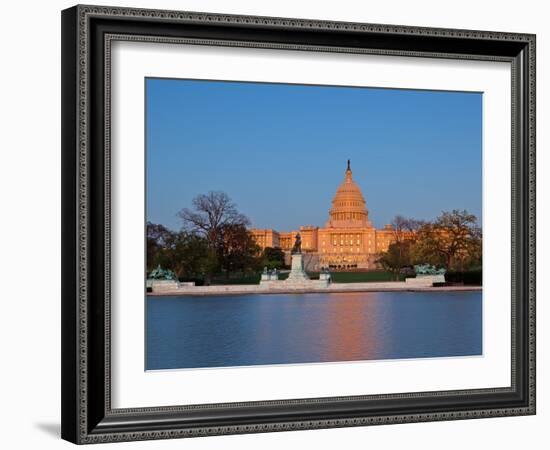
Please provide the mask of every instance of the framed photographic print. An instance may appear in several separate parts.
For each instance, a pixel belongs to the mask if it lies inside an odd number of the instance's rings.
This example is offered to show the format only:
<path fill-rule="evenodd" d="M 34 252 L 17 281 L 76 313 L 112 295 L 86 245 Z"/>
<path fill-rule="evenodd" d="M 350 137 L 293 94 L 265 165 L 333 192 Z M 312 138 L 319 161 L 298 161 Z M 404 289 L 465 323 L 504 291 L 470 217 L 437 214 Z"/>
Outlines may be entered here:
<path fill-rule="evenodd" d="M 62 437 L 76 444 L 535 414 L 535 35 L 91 6 L 76 6 L 62 12 L 62 184 L 63 188 L 62 347 Z"/>

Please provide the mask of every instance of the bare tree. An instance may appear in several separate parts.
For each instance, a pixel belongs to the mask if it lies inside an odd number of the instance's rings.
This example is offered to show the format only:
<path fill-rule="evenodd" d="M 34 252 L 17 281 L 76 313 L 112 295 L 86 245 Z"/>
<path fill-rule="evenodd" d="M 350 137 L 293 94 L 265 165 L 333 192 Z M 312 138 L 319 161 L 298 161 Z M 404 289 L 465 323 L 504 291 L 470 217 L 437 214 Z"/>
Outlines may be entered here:
<path fill-rule="evenodd" d="M 391 223 L 392 228 L 394 236 L 394 241 L 398 243 L 402 242 L 405 238 L 408 222 L 408 219 L 400 215 L 394 217 Z"/>
<path fill-rule="evenodd" d="M 193 209 L 184 208 L 178 214 L 187 230 L 201 234 L 206 237 L 210 247 L 213 249 L 219 244 L 219 239 L 222 238 L 222 231 L 225 227 L 234 226 L 247 226 L 251 223 L 246 216 L 238 212 L 236 206 L 225 192 L 217 191 L 211 191 L 206 194 L 199 195 L 192 200 Z"/>
<path fill-rule="evenodd" d="M 422 227 L 425 223 L 424 221 L 411 218 L 407 218 L 400 215 L 396 215 L 390 224 L 392 228 L 394 237 L 394 242 L 400 243 L 406 240 L 414 241 L 416 238 L 416 234 Z"/>

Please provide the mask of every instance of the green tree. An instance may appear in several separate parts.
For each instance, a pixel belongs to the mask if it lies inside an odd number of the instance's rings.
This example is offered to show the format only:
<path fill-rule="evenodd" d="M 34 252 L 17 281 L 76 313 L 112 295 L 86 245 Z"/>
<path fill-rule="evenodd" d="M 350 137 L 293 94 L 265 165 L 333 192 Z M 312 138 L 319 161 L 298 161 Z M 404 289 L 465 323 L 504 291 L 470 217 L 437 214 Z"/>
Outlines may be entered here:
<path fill-rule="evenodd" d="M 207 242 L 204 237 L 183 230 L 177 233 L 174 233 L 173 238 L 169 243 L 169 248 L 167 251 L 167 255 L 174 271 L 179 279 L 202 277 L 211 270 L 212 261 L 209 257 Z"/>
<path fill-rule="evenodd" d="M 442 266 L 449 270 L 463 270 L 468 265 L 475 265 L 477 260 L 481 264 L 481 230 L 477 223 L 477 219 L 475 215 L 469 213 L 465 210 L 454 210 L 450 212 L 444 212 L 433 222 L 424 224 L 418 232 L 413 259 L 417 262 L 424 262 Z"/>
<path fill-rule="evenodd" d="M 148 272 L 152 270 L 159 265 L 166 267 L 165 250 L 173 237 L 173 232 L 162 225 L 149 222 L 147 222 L 146 229 L 146 264 Z"/>
<path fill-rule="evenodd" d="M 282 269 L 285 265 L 285 256 L 283 250 L 279 248 L 265 247 L 262 253 L 262 266 L 271 269 Z"/>
<path fill-rule="evenodd" d="M 252 236 L 244 225 L 240 224 L 227 224 L 219 228 L 219 246 L 217 249 L 218 260 L 222 271 L 229 277 L 230 273 L 235 272 L 244 272 L 252 270 L 257 270 L 260 261 L 258 257 L 260 250 Z"/>
<path fill-rule="evenodd" d="M 399 276 L 402 268 L 406 267 L 411 265 L 411 248 L 414 244 L 409 240 L 405 240 L 400 242 L 394 242 L 390 244 L 387 251 L 380 254 L 376 262 L 385 270 L 391 273 L 393 277 L 396 281 L 399 280 Z"/>
<path fill-rule="evenodd" d="M 159 265 L 164 268 L 172 270 L 179 279 L 199 277 L 204 277 L 204 275 L 216 269 L 216 263 L 210 256 L 206 239 L 203 236 L 184 230 L 177 232 L 172 231 L 161 225 L 147 222 L 147 270 L 150 271 Z"/>
<path fill-rule="evenodd" d="M 395 279 L 399 279 L 399 275 L 402 268 L 412 265 L 412 256 L 414 252 L 414 245 L 418 231 L 426 222 L 398 215 L 391 221 L 391 228 L 393 232 L 393 242 L 389 247 L 387 251 L 380 254 L 377 261 L 380 266 L 392 273 Z"/>

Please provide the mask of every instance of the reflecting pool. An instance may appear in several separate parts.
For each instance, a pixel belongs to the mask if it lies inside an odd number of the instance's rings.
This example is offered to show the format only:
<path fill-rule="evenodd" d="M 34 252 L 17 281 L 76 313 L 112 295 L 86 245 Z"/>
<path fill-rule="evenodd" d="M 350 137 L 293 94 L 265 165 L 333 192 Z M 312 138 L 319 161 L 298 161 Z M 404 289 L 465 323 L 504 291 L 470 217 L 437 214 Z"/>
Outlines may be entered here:
<path fill-rule="evenodd" d="M 192 368 L 389 359 L 478 355 L 482 354 L 482 293 L 477 292 L 410 292 L 293 294 L 214 296 L 148 296 L 146 300 L 146 369 Z"/>

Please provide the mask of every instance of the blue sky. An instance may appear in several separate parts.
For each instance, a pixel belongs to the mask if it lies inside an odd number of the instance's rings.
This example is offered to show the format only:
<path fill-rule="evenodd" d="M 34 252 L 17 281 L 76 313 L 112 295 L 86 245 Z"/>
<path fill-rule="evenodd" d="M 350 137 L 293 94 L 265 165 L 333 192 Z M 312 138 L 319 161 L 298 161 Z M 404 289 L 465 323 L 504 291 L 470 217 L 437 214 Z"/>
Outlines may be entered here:
<path fill-rule="evenodd" d="M 397 214 L 420 219 L 433 219 L 443 210 L 466 209 L 481 218 L 482 180 L 482 94 L 474 93 L 209 81 L 160 79 L 146 79 L 147 220 L 175 229 L 182 227 L 176 213 L 184 207 L 189 207 L 194 196 L 213 190 L 224 190 L 256 227 L 290 231 L 301 225 L 324 225 L 336 188 L 344 178 L 346 160 L 350 158 L 354 179 L 362 189 L 371 221 L 380 228 Z"/>

